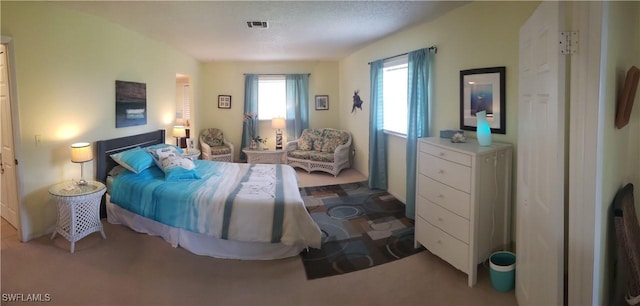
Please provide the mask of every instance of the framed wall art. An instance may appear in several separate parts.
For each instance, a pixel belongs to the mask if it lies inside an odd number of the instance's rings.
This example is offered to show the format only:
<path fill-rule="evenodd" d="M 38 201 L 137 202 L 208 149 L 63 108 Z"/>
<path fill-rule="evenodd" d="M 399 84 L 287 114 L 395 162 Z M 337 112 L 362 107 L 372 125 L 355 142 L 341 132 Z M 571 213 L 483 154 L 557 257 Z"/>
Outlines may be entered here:
<path fill-rule="evenodd" d="M 486 111 L 486 117 L 491 129 L 491 133 L 506 134 L 506 108 L 505 81 L 506 67 L 492 67 L 467 70 L 460 70 L 460 129 L 472 131 L 476 131 L 477 123 L 476 113 L 482 111 Z"/>
<path fill-rule="evenodd" d="M 230 109 L 231 107 L 231 95 L 219 95 L 218 98 L 218 108 L 226 109 Z"/>
<path fill-rule="evenodd" d="M 116 128 L 143 125 L 147 123 L 146 90 L 146 83 L 140 83 L 115 80 L 116 104 Z"/>
<path fill-rule="evenodd" d="M 329 100 L 328 95 L 316 95 L 315 98 L 315 109 L 318 110 L 328 110 L 329 108 Z"/>

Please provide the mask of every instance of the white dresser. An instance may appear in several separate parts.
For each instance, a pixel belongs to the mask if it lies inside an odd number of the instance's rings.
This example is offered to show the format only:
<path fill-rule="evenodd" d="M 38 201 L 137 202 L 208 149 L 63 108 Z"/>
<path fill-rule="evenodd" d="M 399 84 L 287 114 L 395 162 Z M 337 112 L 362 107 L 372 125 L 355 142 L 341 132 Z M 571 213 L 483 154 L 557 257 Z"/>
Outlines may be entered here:
<path fill-rule="evenodd" d="M 511 144 L 495 143 L 488 147 L 480 147 L 475 139 L 470 139 L 465 143 L 453 143 L 448 139 L 431 137 L 418 139 L 418 151 L 416 197 L 415 246 L 422 245 L 433 253 L 468 275 L 468 284 L 471 288 L 477 281 L 477 265 L 487 259 L 493 251 L 508 249 L 510 241 L 512 148 Z"/>

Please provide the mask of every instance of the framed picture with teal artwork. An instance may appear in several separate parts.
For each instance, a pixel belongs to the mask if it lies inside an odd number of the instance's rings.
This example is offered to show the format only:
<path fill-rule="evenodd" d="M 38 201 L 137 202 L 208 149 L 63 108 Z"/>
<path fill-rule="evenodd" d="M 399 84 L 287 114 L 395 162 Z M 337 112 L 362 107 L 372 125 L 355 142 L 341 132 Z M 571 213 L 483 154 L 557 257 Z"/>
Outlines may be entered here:
<path fill-rule="evenodd" d="M 477 118 L 476 113 L 485 111 L 492 133 L 506 134 L 506 112 L 505 77 L 506 67 L 492 67 L 490 68 L 485 68 L 465 70 L 460 71 L 460 129 L 472 131 L 476 131 L 477 123 Z"/>

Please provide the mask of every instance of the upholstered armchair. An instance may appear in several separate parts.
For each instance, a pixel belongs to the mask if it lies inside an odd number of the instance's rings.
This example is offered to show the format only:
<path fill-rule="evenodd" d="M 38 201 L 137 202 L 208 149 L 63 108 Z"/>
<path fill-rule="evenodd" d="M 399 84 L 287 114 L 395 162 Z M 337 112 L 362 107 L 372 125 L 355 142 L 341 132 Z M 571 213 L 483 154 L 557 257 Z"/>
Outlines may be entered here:
<path fill-rule="evenodd" d="M 216 128 L 209 128 L 202 131 L 199 138 L 201 147 L 202 159 L 210 160 L 214 161 L 233 162 L 234 148 L 233 144 L 225 139 L 222 131 Z"/>

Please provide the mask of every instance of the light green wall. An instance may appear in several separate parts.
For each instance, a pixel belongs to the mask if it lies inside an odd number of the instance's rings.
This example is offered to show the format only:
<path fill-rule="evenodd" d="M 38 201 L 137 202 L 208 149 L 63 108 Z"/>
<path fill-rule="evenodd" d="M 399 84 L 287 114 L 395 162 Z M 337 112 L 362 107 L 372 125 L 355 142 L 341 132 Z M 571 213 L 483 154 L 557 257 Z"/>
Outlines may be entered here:
<path fill-rule="evenodd" d="M 600 219 L 599 223 L 604 226 L 600 229 L 603 247 L 598 251 L 604 260 L 600 270 L 601 275 L 605 276 L 601 279 L 600 286 L 603 300 L 598 304 L 609 304 L 609 297 L 617 293 L 620 297 L 627 291 L 609 292 L 610 285 L 613 281 L 613 263 L 616 259 L 616 247 L 614 238 L 615 232 L 613 227 L 611 205 L 618 190 L 628 183 L 633 183 L 635 187 L 636 203 L 636 210 L 640 213 L 640 199 L 638 189 L 640 185 L 640 122 L 640 91 L 636 91 L 635 102 L 629 123 L 621 129 L 615 128 L 616 106 L 622 90 L 627 72 L 631 66 L 640 67 L 640 2 L 617 2 L 605 2 L 605 20 L 607 26 L 603 32 L 603 44 L 607 46 L 605 57 L 605 66 L 603 76 L 605 80 L 604 93 L 604 106 L 602 110 L 602 126 L 603 132 L 601 141 L 603 149 L 602 168 L 602 189 L 601 196 L 602 210 L 596 216 Z"/>
<path fill-rule="evenodd" d="M 221 62 L 211 62 L 204 64 L 203 81 L 204 98 L 196 115 L 199 128 L 196 131 L 211 127 L 222 128 L 226 138 L 234 144 L 235 150 L 235 157 L 237 161 L 241 147 L 242 128 L 244 108 L 244 74 L 277 74 L 310 73 L 309 84 L 309 127 L 314 128 L 322 128 L 326 127 L 339 128 L 338 87 L 338 62 L 325 61 L 259 62 L 236 62 L 225 61 Z M 260 135 L 267 138 L 267 146 L 271 148 L 275 147 L 275 130 L 271 128 L 271 121 L 260 121 Z M 232 95 L 232 109 L 217 109 L 217 95 Z M 315 110 L 315 95 L 329 95 L 329 110 Z"/>
<path fill-rule="evenodd" d="M 432 108 L 431 119 L 432 135 L 437 136 L 442 129 L 459 128 L 459 70 L 499 66 L 506 66 L 506 135 L 493 135 L 493 141 L 512 143 L 515 147 L 517 140 L 517 107 L 519 28 L 537 6 L 538 2 L 474 2 L 454 10 L 432 22 L 422 24 L 387 37 L 352 54 L 340 62 L 340 83 L 341 113 L 346 114 L 340 117 L 341 127 L 353 132 L 356 151 L 355 168 L 364 174 L 368 175 L 368 136 L 370 91 L 368 62 L 434 45 L 439 49 L 435 56 L 434 75 L 434 95 L 431 101 Z M 406 197 L 405 139 L 389 135 L 389 192 L 402 200 Z M 364 102 L 363 110 L 350 114 L 351 100 L 354 90 L 360 90 L 360 95 Z M 476 133 L 465 131 L 465 135 L 474 138 Z"/>
<path fill-rule="evenodd" d="M 17 78 L 17 91 L 13 96 L 17 98 L 19 117 L 19 134 L 15 140 L 21 150 L 19 167 L 22 175 L 20 202 L 23 241 L 51 232 L 55 223 L 56 209 L 47 192 L 49 186 L 60 181 L 80 178 L 80 166 L 70 162 L 69 145 L 74 142 L 106 139 L 171 127 L 175 116 L 176 73 L 191 75 L 195 88 L 199 86 L 199 63 L 192 58 L 168 46 L 100 18 L 68 10 L 50 2 L 15 2 L 1 1 L 1 34 L 12 38 L 14 48 L 15 64 L 12 68 Z M 115 129 L 115 80 L 123 80 L 147 83 L 148 124 L 141 126 Z M 94 177 L 95 162 L 85 163 L 85 177 Z M 35 135 L 41 135 L 41 143 L 36 146 Z M 196 90 L 196 103 L 199 98 Z"/>

